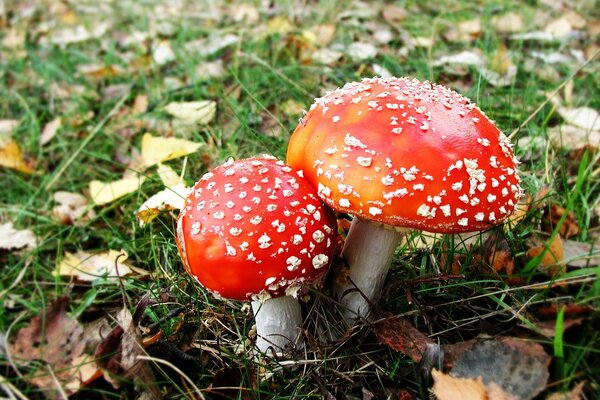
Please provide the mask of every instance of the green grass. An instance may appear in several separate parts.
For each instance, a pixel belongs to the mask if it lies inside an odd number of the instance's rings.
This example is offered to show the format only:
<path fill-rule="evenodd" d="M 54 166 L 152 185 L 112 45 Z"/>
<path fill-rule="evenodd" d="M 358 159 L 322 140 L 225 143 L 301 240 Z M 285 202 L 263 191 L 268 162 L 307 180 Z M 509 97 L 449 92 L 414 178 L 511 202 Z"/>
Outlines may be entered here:
<path fill-rule="evenodd" d="M 57 190 L 85 193 L 91 180 L 110 181 L 121 177 L 132 149 L 139 149 L 142 134 L 147 131 L 162 135 L 173 134 L 208 144 L 198 154 L 168 162 L 178 173 L 185 165 L 185 179 L 188 184 L 229 157 L 240 158 L 266 152 L 285 159 L 287 141 L 299 117 L 285 114 L 281 104 L 292 100 L 307 107 L 326 90 L 373 74 L 371 63 L 377 63 L 398 76 L 408 75 L 445 84 L 473 99 L 507 133 L 514 131 L 578 65 L 554 65 L 558 79 L 544 79 L 527 67 L 533 51 L 566 51 L 569 45 L 581 50 L 595 41 L 588 35 L 564 44 L 514 41 L 498 35 L 486 22 L 493 16 L 512 10 L 527 16 L 525 30 L 534 30 L 533 19 L 541 10 L 559 16 L 536 2 L 490 1 L 476 3 L 451 0 L 418 9 L 420 2 L 409 1 L 403 6 L 412 13 L 399 28 L 413 37 L 435 37 L 433 48 L 416 47 L 405 51 L 403 35 L 398 32 L 373 61 L 355 62 L 344 56 L 333 68 L 300 61 L 303 30 L 317 24 L 336 24 L 335 42 L 346 44 L 369 37 L 369 21 L 386 27 L 381 17 L 365 17 L 356 25 L 349 24 L 353 7 L 343 2 L 284 2 L 276 6 L 274 15 L 291 19 L 291 32 L 268 34 L 258 28 L 269 21 L 263 9 L 257 23 L 232 22 L 230 18 L 202 19 L 200 10 L 180 15 L 157 14 L 148 3 L 112 2 L 99 17 L 74 6 L 75 23 L 93 27 L 98 18 L 111 20 L 114 26 L 103 38 L 62 46 L 39 44 L 44 35 L 40 24 L 61 19 L 40 6 L 37 18 L 22 17 L 30 32 L 22 52 L 5 49 L 0 58 L 0 116 L 20 121 L 12 136 L 36 166 L 31 176 L 0 167 L 0 222 L 12 221 L 19 228 L 32 228 L 39 240 L 36 250 L 21 252 L 0 251 L 0 331 L 13 341 L 16 332 L 60 295 L 69 294 L 71 316 L 85 323 L 113 315 L 124 305 L 120 286 L 101 280 L 83 286 L 50 274 L 66 251 L 125 250 L 132 264 L 150 272 L 150 279 L 124 278 L 123 285 L 130 310 L 146 294 L 153 300 L 141 325 L 163 333 L 163 342 L 146 349 L 151 357 L 164 358 L 180 369 L 208 397 L 208 386 L 247 387 L 248 391 L 224 390 L 225 396 L 236 398 L 308 398 L 361 396 L 363 388 L 379 396 L 405 388 L 422 396 L 427 388 L 413 361 L 379 343 L 366 324 L 344 340 L 331 343 L 318 336 L 306 353 L 281 364 L 271 361 L 260 365 L 238 346 L 249 338 L 253 316 L 239 303 L 215 300 L 184 274 L 173 237 L 175 219 L 167 212 L 142 229 L 134 215 L 141 202 L 162 188 L 152 168 L 141 190 L 108 205 L 94 208 L 96 216 L 81 226 L 62 225 L 51 219 L 52 195 Z M 591 277 L 562 287 L 538 270 L 540 258 L 527 258 L 527 238 L 538 230 L 544 207 L 532 209 L 516 228 L 503 234 L 514 257 L 517 275 L 527 278 L 523 286 L 508 285 L 457 238 L 446 237 L 431 248 L 399 251 L 385 286 L 381 309 L 406 316 L 420 329 L 443 344 L 469 340 L 481 334 L 508 335 L 536 326 L 541 305 L 575 303 L 592 311 L 581 325 L 551 339 L 526 331 L 556 357 L 552 367 L 549 393 L 587 379 L 587 394 L 600 393 L 599 324 L 600 289 L 597 266 L 568 272 L 566 278 Z M 568 149 L 552 147 L 532 148 L 516 146 L 517 155 L 534 153 L 523 162 L 525 191 L 534 196 L 547 185 L 550 200 L 575 213 L 580 230 L 574 240 L 592 242 L 598 237 L 598 152 L 586 159 L 568 160 Z M 517 81 L 506 87 L 494 87 L 469 66 L 462 77 L 430 64 L 445 54 L 474 48 L 491 58 L 501 42 L 506 45 L 518 70 Z M 187 131 L 172 127 L 162 107 L 170 102 L 213 98 L 218 104 L 217 119 L 208 125 Z M 194 72 L 203 58 L 185 50 L 185 43 L 213 34 L 238 33 L 241 42 L 209 56 L 208 60 L 224 59 L 224 76 L 209 79 Z M 573 105 L 600 109 L 598 61 L 591 63 L 573 78 Z M 547 138 L 548 129 L 562 122 L 550 102 L 519 132 L 518 138 Z M 162 364 L 155 366 L 155 375 L 167 398 L 182 398 L 191 385 L 175 371 Z M 0 351 L 1 374 L 29 398 L 43 398 L 42 393 L 19 376 L 29 370 L 15 367 Z M 481 16 L 484 28 L 473 42 L 444 41 L 443 34 L 460 22 Z M 314 292 L 304 307 L 308 327 L 321 326 L 331 303 L 326 294 Z M 148 62 L 149 45 L 168 38 L 177 59 L 161 67 Z M 80 74 L 77 66 L 99 63 L 128 69 L 125 74 L 97 79 Z M 116 390 L 105 382 L 93 384 L 78 396 L 114 398 L 135 392 L 131 385 Z M 462 279 L 417 281 L 446 271 L 440 260 L 458 256 Z M 157 29 L 157 22 L 169 24 L 169 31 L 130 47 L 119 42 L 120 38 Z M 43 125 L 60 115 L 64 126 L 51 142 L 41 147 L 38 140 Z M 124 115 L 138 94 L 148 95 L 150 108 L 140 116 Z M 103 90 L 115 84 L 130 84 L 130 93 L 118 98 L 103 98 Z M 10 6 L 1 23 L 17 26 L 20 9 Z M 600 18 L 597 10 L 585 8 L 578 10 L 585 18 Z M 264 126 L 281 127 L 281 134 L 273 137 L 265 135 Z M 270 380 L 256 383 L 256 373 L 274 372 Z M 559 313 L 556 331 L 569 316 Z M 300 9 L 307 11 L 305 16 L 291 17 Z M 188 360 L 172 348 L 185 350 Z M 174 89 L 167 78 L 180 82 Z"/>

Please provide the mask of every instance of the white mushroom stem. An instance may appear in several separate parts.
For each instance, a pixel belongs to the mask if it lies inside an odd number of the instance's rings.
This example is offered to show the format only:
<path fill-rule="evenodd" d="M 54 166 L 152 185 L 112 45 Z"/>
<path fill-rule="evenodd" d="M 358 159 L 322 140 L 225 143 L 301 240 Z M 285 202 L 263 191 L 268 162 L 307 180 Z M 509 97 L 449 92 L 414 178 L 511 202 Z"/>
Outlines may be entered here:
<path fill-rule="evenodd" d="M 254 313 L 257 332 L 257 340 L 256 345 L 261 352 L 270 355 L 280 354 L 300 346 L 302 335 L 301 327 L 303 323 L 300 302 L 296 299 L 289 296 L 281 296 L 283 297 L 272 298 L 265 301 L 252 301 L 252 308 Z"/>
<path fill-rule="evenodd" d="M 344 245 L 342 255 L 349 268 L 348 277 L 335 277 L 333 291 L 341 303 L 343 315 L 348 326 L 352 326 L 359 318 L 368 318 L 370 314 L 370 303 L 376 302 L 380 295 L 383 284 L 396 249 L 404 233 L 354 217 Z"/>

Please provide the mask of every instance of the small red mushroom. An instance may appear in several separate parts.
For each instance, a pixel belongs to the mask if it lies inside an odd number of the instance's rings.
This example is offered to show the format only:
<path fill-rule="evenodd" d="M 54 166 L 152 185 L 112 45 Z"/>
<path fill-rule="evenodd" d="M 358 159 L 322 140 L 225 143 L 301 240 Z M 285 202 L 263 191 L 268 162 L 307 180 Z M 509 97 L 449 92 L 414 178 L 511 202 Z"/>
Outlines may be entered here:
<path fill-rule="evenodd" d="M 369 303 L 364 296 L 372 301 L 377 299 L 401 234 L 397 230 L 416 229 L 433 232 L 452 233 L 482 230 L 500 223 L 511 214 L 521 194 L 517 163 L 508 139 L 470 100 L 443 86 L 408 78 L 373 78 L 347 84 L 316 100 L 291 137 L 286 160 L 291 166 L 303 170 L 307 179 L 315 186 L 324 202 L 335 210 L 355 215 L 342 255 L 350 267 L 349 280 L 343 279 L 334 290 L 341 298 L 348 322 L 369 315 Z"/>
<path fill-rule="evenodd" d="M 334 213 L 322 203 L 313 187 L 303 178 L 302 173 L 271 157 L 264 156 L 228 162 L 206 174 L 197 182 L 188 198 L 178 220 L 177 231 L 177 244 L 185 269 L 204 287 L 216 296 L 230 299 L 252 301 L 257 329 L 257 347 L 265 354 L 270 348 L 278 352 L 298 343 L 302 321 L 300 306 L 296 296 L 301 285 L 312 283 L 324 275 L 331 263 L 335 246 L 336 224 Z"/>

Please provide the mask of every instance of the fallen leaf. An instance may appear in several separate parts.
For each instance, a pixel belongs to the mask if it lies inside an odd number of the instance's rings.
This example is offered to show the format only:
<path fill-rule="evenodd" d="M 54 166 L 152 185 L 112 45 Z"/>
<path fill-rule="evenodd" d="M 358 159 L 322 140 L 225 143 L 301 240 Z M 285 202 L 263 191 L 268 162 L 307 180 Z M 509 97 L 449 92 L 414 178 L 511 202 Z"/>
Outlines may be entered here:
<path fill-rule="evenodd" d="M 170 62 L 175 61 L 176 57 L 174 52 L 169 41 L 167 40 L 162 40 L 156 45 L 154 47 L 152 51 L 152 59 L 157 65 L 162 66 Z"/>
<path fill-rule="evenodd" d="M 49 39 L 50 43 L 63 46 L 76 43 L 80 43 L 86 41 L 103 37 L 111 26 L 111 24 L 107 22 L 96 22 L 91 30 L 88 30 L 85 26 L 81 25 L 59 29 L 51 33 Z"/>
<path fill-rule="evenodd" d="M 493 339 L 476 339 L 466 342 L 444 346 L 445 357 L 453 364 L 451 371 L 452 376 L 459 378 L 474 379 L 481 378 L 487 389 L 494 382 L 502 391 L 516 399 L 528 400 L 533 398 L 545 389 L 549 376 L 548 367 L 552 358 L 544 350 L 543 346 L 538 343 L 510 337 L 497 337 Z M 499 398 L 489 395 L 490 400 Z"/>
<path fill-rule="evenodd" d="M 600 264 L 600 249 L 588 243 L 584 243 L 572 240 L 563 240 L 563 248 L 566 265 L 573 268 L 583 268 L 599 266 Z"/>
<path fill-rule="evenodd" d="M 258 9 L 254 5 L 246 3 L 233 3 L 229 11 L 230 14 L 233 20 L 237 22 L 241 22 L 243 21 L 249 24 L 254 24 L 258 22 L 260 18 L 260 14 Z"/>
<path fill-rule="evenodd" d="M 135 97 L 134 102 L 132 108 L 132 113 L 134 114 L 138 114 L 146 112 L 148 108 L 149 103 L 148 96 L 144 94 L 140 94 Z"/>
<path fill-rule="evenodd" d="M 592 108 L 586 107 L 572 108 L 562 107 L 558 107 L 557 110 L 566 123 L 582 129 L 589 132 L 594 131 L 600 131 L 600 113 Z"/>
<path fill-rule="evenodd" d="M 78 193 L 75 193 L 63 191 L 54 192 L 53 198 L 56 203 L 59 203 L 52 209 L 52 216 L 54 220 L 62 224 L 80 226 L 88 221 L 95 216 L 95 214 L 89 205 L 86 197 Z"/>
<path fill-rule="evenodd" d="M 395 4 L 386 4 L 382 9 L 382 15 L 384 19 L 389 25 L 393 27 L 397 27 L 399 23 L 408 18 L 410 14 L 403 8 Z"/>
<path fill-rule="evenodd" d="M 476 379 L 468 379 L 452 377 L 434 369 L 432 375 L 434 382 L 432 389 L 433 394 L 440 400 L 488 400 L 487 391 L 480 377 Z"/>
<path fill-rule="evenodd" d="M 563 240 L 560 235 L 556 234 L 551 240 L 549 244 L 543 243 L 533 246 L 527 250 L 526 255 L 531 258 L 534 258 L 540 256 L 542 257 L 538 266 L 538 269 L 546 273 L 552 277 L 556 277 L 562 275 L 565 271 L 563 243 Z M 535 242 L 540 240 L 537 238 L 532 238 L 531 240 Z"/>
<path fill-rule="evenodd" d="M 544 32 L 548 33 L 553 37 L 557 39 L 563 39 L 569 37 L 573 32 L 573 27 L 568 18 L 564 16 L 551 22 L 544 28 Z"/>
<path fill-rule="evenodd" d="M 427 347 L 427 344 L 435 343 L 434 341 L 414 327 L 409 321 L 403 318 L 388 315 L 374 324 L 374 332 L 380 343 L 386 345 L 394 350 L 402 353 L 408 356 L 415 362 L 419 362 Z"/>
<path fill-rule="evenodd" d="M 314 35 L 315 44 L 319 46 L 326 46 L 330 44 L 334 37 L 336 32 L 336 26 L 332 24 L 322 24 L 318 25 L 315 25 L 308 30 Z"/>
<path fill-rule="evenodd" d="M 175 172 L 172 168 L 165 164 L 159 163 L 157 169 L 157 173 L 163 184 L 166 188 L 169 188 L 177 185 L 183 183 L 180 175 Z"/>
<path fill-rule="evenodd" d="M 39 144 L 43 146 L 52 140 L 62 125 L 62 120 L 59 116 L 45 125 L 39 138 Z"/>
<path fill-rule="evenodd" d="M 444 37 L 447 41 L 452 42 L 469 42 L 474 40 L 481 36 L 482 33 L 481 20 L 478 18 L 470 20 L 462 21 L 460 22 L 444 33 Z"/>
<path fill-rule="evenodd" d="M 0 166 L 6 167 L 12 169 L 28 174 L 33 173 L 33 169 L 24 161 L 22 153 L 18 144 L 14 140 L 10 139 L 4 139 L 0 138 Z"/>
<path fill-rule="evenodd" d="M 110 78 L 122 75 L 126 72 L 123 68 L 113 64 L 88 64 L 84 65 L 79 65 L 76 70 L 81 74 L 89 78 L 98 80 Z"/>
<path fill-rule="evenodd" d="M 552 233 L 557 226 L 559 221 L 564 215 L 566 211 L 563 207 L 551 201 L 547 210 L 543 215 L 541 224 L 542 230 L 548 233 Z M 569 238 L 578 234 L 579 230 L 577 219 L 574 212 L 569 211 L 559 229 L 558 233 L 564 238 Z"/>
<path fill-rule="evenodd" d="M 170 103 L 164 107 L 164 111 L 179 120 L 188 124 L 205 125 L 210 123 L 214 118 L 216 114 L 216 102 L 209 100 L 199 100 L 201 101 L 183 102 L 174 102 Z"/>
<path fill-rule="evenodd" d="M 19 121 L 18 120 L 10 119 L 4 119 L 0 120 L 0 139 L 10 136 L 10 135 L 15 128 L 19 125 Z"/>
<path fill-rule="evenodd" d="M 142 138 L 141 149 L 141 155 L 143 167 L 147 168 L 159 163 L 191 154 L 195 152 L 205 144 L 190 141 L 173 137 L 167 138 L 154 136 L 149 133 L 145 133 Z"/>
<path fill-rule="evenodd" d="M 546 400 L 582 400 L 586 399 L 584 393 L 584 389 L 587 381 L 581 381 L 574 387 L 570 391 L 566 392 L 562 392 L 554 393 L 546 397 Z"/>
<path fill-rule="evenodd" d="M 288 34 L 293 28 L 292 24 L 287 18 L 279 16 L 274 17 L 270 18 L 267 24 L 267 34 L 271 35 L 275 34 L 279 34 L 283 36 Z"/>
<path fill-rule="evenodd" d="M 312 60 L 316 63 L 327 65 L 333 65 L 340 60 L 343 54 L 339 51 L 329 48 L 323 48 L 319 49 L 312 53 Z"/>
<path fill-rule="evenodd" d="M 571 125 L 565 125 L 567 124 L 549 128 L 547 132 L 549 138 L 555 146 L 570 150 L 577 149 L 587 146 L 600 147 L 600 130 L 591 131 L 587 129 Z"/>
<path fill-rule="evenodd" d="M 281 104 L 281 110 L 285 116 L 292 117 L 297 117 L 301 116 L 306 109 L 306 107 L 304 103 L 297 101 L 293 99 L 288 99 Z"/>
<path fill-rule="evenodd" d="M 105 279 L 108 281 L 116 281 L 118 277 L 122 277 L 134 274 L 141 275 L 147 275 L 146 271 L 132 266 L 126 262 L 128 254 L 124 251 L 108 250 L 110 251 L 95 254 L 91 254 L 83 251 L 79 251 L 75 253 L 66 252 L 65 255 L 52 272 L 54 276 L 69 277 L 73 277 L 81 281 L 85 281 L 90 282 L 99 279 Z"/>
<path fill-rule="evenodd" d="M 362 42 L 354 42 L 348 46 L 345 50 L 346 54 L 355 62 L 362 61 L 373 58 L 377 55 L 378 51 L 376 47 L 372 43 Z"/>
<path fill-rule="evenodd" d="M 18 230 L 14 228 L 12 222 L 8 222 L 0 225 L 0 250 L 34 249 L 37 245 L 37 241 L 33 232 L 28 229 Z"/>
<path fill-rule="evenodd" d="M 504 273 L 507 275 L 513 274 L 514 268 L 514 259 L 508 243 L 504 236 L 495 231 L 493 231 L 484 242 L 482 246 L 482 255 L 485 262 L 497 273 Z"/>
<path fill-rule="evenodd" d="M 185 44 L 185 48 L 187 52 L 205 58 L 213 55 L 218 52 L 239 42 L 239 36 L 229 33 L 224 35 L 214 34 L 206 38 L 199 39 Z"/>
<path fill-rule="evenodd" d="M 32 318 L 28 325 L 18 331 L 16 340 L 11 346 L 11 352 L 14 360 L 21 364 L 38 360 L 43 361 L 45 365 L 38 367 L 34 367 L 34 371 L 26 376 L 27 380 L 40 388 L 48 398 L 62 398 L 61 391 L 65 391 L 67 395 L 76 393 L 83 384 L 91 379 L 96 373 L 97 368 L 94 363 L 84 352 L 86 344 L 86 339 L 82 325 L 76 320 L 70 317 L 67 312 L 69 303 L 68 295 L 59 298 L 46 308 L 44 314 Z M 51 374 L 48 373 L 48 369 L 52 370 L 57 382 Z M 56 386 L 60 384 L 60 390 Z"/>
<path fill-rule="evenodd" d="M 553 338 L 557 335 L 556 326 L 556 320 L 548 320 L 534 323 L 534 325 L 537 330 L 537 332 L 549 338 Z M 578 318 L 570 318 L 564 319 L 561 325 L 562 327 L 562 334 L 571 328 L 579 326 L 585 321 L 586 318 L 580 317 Z"/>
<path fill-rule="evenodd" d="M 137 191 L 141 186 L 145 179 L 142 175 L 137 177 L 125 178 L 110 182 L 102 182 L 94 180 L 89 183 L 89 190 L 91 199 L 95 205 L 103 205 L 108 204 L 126 195 Z"/>
<path fill-rule="evenodd" d="M 142 338 L 138 328 L 139 323 L 149 302 L 149 297 L 144 297 L 138 304 L 133 315 L 125 307 L 118 312 L 116 318 L 117 325 L 111 330 L 97 346 L 94 356 L 100 366 L 103 370 L 105 379 L 111 383 L 116 389 L 129 379 L 133 382 L 140 398 L 159 399 L 163 398 L 156 383 L 156 379 L 148 361 L 139 358 L 138 356 L 145 355 L 142 345 Z M 114 379 L 113 375 L 121 379 Z"/>
<path fill-rule="evenodd" d="M 501 15 L 494 16 L 490 19 L 490 23 L 493 27 L 496 32 L 500 34 L 508 34 L 515 33 L 523 31 L 524 27 L 524 23 L 523 16 L 516 12 L 511 11 Z"/>
<path fill-rule="evenodd" d="M 182 184 L 178 184 L 167 188 L 155 194 L 149 198 L 141 205 L 136 214 L 139 220 L 141 226 L 145 225 L 159 215 L 161 211 L 168 210 L 180 210 L 184 205 L 185 200 L 191 191 L 192 188 Z"/>

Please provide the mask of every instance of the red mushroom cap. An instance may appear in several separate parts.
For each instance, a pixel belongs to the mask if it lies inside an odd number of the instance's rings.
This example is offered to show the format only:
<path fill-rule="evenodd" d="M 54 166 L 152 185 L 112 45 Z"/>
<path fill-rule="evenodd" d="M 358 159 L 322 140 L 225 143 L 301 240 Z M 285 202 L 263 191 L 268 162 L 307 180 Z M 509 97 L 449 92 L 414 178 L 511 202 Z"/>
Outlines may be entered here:
<path fill-rule="evenodd" d="M 332 260 L 335 246 L 336 222 L 333 212 L 321 202 L 315 190 L 302 176 L 301 171 L 296 171 L 282 162 L 266 156 L 229 162 L 204 175 L 196 184 L 187 200 L 178 220 L 177 239 L 178 248 L 186 270 L 208 290 L 221 297 L 239 300 L 255 300 L 295 293 L 301 284 L 308 283 L 321 277 L 327 270 Z"/>
<path fill-rule="evenodd" d="M 407 78 L 372 78 L 348 84 L 317 99 L 292 136 L 288 148 L 287 161 L 291 166 L 303 170 L 307 179 L 315 186 L 324 202 L 336 210 L 391 225 L 447 233 L 481 230 L 497 224 L 511 214 L 521 194 L 516 160 L 507 137 L 470 100 L 443 86 Z"/>

